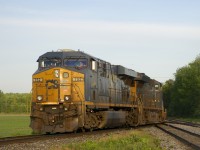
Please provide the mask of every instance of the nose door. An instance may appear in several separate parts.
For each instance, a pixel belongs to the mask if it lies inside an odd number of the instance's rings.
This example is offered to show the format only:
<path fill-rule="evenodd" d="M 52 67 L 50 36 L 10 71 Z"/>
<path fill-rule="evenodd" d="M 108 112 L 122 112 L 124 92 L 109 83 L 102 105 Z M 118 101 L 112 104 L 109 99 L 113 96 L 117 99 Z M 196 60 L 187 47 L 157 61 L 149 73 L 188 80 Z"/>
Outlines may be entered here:
<path fill-rule="evenodd" d="M 59 103 L 60 97 L 59 93 L 60 89 L 60 85 L 59 87 L 60 81 L 60 69 L 52 69 L 46 72 L 45 73 L 45 77 L 46 77 L 45 81 L 46 97 L 46 102 L 56 104 L 54 103 Z"/>
<path fill-rule="evenodd" d="M 46 80 L 46 92 L 47 102 L 51 102 L 53 103 L 57 102 L 55 103 L 59 102 L 59 80 L 53 79 L 51 80 Z"/>

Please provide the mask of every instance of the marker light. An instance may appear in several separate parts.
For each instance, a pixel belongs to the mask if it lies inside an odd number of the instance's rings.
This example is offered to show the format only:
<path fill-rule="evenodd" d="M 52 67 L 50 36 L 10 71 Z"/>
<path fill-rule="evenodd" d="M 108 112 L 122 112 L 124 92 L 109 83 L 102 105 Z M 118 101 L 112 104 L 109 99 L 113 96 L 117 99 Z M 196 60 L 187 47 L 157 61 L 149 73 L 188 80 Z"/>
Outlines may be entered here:
<path fill-rule="evenodd" d="M 68 72 L 64 72 L 63 75 L 64 78 L 68 78 L 69 76 Z"/>

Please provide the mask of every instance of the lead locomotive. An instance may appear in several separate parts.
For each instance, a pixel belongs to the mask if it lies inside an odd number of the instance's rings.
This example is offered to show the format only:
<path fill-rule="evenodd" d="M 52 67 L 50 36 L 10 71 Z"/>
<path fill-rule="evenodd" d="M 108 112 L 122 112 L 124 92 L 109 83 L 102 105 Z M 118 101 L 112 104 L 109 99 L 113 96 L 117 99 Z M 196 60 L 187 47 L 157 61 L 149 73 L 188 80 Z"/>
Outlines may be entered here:
<path fill-rule="evenodd" d="M 90 130 L 102 128 L 109 128 L 123 126 L 136 126 L 145 124 L 156 123 L 164 121 L 166 116 L 163 106 L 161 83 L 155 80 L 151 79 L 146 75 L 124 67 L 119 65 L 112 65 L 109 63 L 80 51 L 68 50 L 61 50 L 54 52 L 48 52 L 40 56 L 38 60 L 38 68 L 32 77 L 32 95 L 31 120 L 31 127 L 35 133 L 47 133 L 68 132 L 72 132 L 79 129 L 86 130 L 84 129 Z"/>

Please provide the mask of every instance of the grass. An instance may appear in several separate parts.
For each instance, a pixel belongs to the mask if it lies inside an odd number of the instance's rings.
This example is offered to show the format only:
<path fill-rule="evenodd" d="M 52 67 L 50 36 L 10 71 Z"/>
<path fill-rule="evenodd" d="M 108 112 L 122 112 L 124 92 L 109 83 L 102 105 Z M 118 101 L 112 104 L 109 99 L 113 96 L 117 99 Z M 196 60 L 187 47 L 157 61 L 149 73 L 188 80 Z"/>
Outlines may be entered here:
<path fill-rule="evenodd" d="M 181 120 L 187 121 L 191 122 L 200 123 L 200 118 L 178 118 Z"/>
<path fill-rule="evenodd" d="M 160 146 L 160 141 L 157 139 L 148 134 L 143 132 L 144 131 L 133 131 L 133 130 L 123 134 L 111 134 L 106 137 L 98 139 L 99 140 L 89 140 L 85 142 L 79 143 L 73 143 L 66 145 L 64 145 L 58 148 L 58 147 L 55 149 L 59 149 L 68 150 L 66 149 L 75 150 L 117 150 L 159 150 L 163 149 Z"/>
<path fill-rule="evenodd" d="M 176 119 L 186 121 L 197 123 L 200 123 L 200 117 L 168 117 L 168 119 Z"/>
<path fill-rule="evenodd" d="M 1 138 L 4 137 L 18 136 L 25 135 L 30 135 L 32 132 L 31 128 L 29 126 L 30 122 L 30 118 L 28 114 L 0 114 L 0 136 Z"/>

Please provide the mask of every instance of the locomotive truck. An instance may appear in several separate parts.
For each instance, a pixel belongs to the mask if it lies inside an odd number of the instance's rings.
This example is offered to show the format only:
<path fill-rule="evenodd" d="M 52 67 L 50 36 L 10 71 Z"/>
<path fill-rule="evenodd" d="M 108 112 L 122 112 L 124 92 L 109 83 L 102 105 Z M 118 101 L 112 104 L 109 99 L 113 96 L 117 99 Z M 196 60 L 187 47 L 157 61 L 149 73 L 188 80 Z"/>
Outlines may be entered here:
<path fill-rule="evenodd" d="M 30 114 L 31 121 L 30 126 L 35 133 L 51 133 L 74 132 L 80 129 L 84 131 L 89 130 L 126 126 L 135 126 L 163 122 L 166 117 L 166 112 L 163 106 L 161 83 L 151 78 L 146 75 L 127 68 L 120 65 L 113 65 L 108 62 L 92 56 L 84 52 L 67 49 L 63 49 L 56 51 L 48 52 L 40 56 L 37 61 L 38 63 L 38 68 L 32 77 L 32 95 L 31 116 Z"/>

